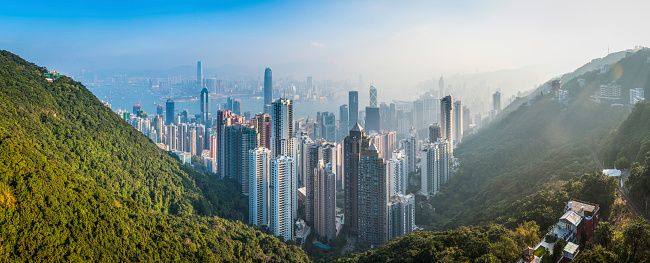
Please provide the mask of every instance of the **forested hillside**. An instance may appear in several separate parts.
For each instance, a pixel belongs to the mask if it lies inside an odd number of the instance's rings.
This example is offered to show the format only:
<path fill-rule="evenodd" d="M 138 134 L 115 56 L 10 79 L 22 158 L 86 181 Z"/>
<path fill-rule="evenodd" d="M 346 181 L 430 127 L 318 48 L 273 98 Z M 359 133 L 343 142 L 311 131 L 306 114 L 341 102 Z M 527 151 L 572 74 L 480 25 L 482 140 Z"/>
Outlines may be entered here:
<path fill-rule="evenodd" d="M 543 229 L 553 222 L 566 201 L 570 198 L 581 198 L 594 203 L 612 200 L 611 196 L 600 201 L 598 196 L 589 196 L 588 191 L 579 190 L 578 184 L 587 179 L 582 175 L 593 173 L 597 168 L 595 160 L 610 138 L 610 134 L 620 125 L 630 112 L 629 106 L 612 106 L 607 102 L 600 104 L 590 101 L 590 96 L 603 84 L 614 82 L 622 86 L 621 104 L 626 104 L 630 88 L 644 88 L 650 84 L 650 64 L 646 63 L 649 52 L 640 50 L 612 65 L 611 70 L 606 74 L 590 71 L 564 83 L 562 88 L 569 92 L 569 103 L 562 103 L 549 94 L 535 94 L 509 109 L 494 122 L 476 134 L 467 136 L 453 154 L 460 160 L 460 169 L 439 194 L 430 201 L 436 212 L 421 208 L 416 213 L 416 224 L 429 226 L 433 229 L 443 230 L 465 225 L 498 222 L 510 227 L 524 221 L 537 221 Z M 576 78 L 585 79 L 585 85 L 581 87 Z M 600 204 L 606 208 L 608 204 Z"/>
<path fill-rule="evenodd" d="M 272 237 L 238 222 L 218 218 L 242 219 L 242 214 L 238 210 L 245 210 L 245 199 L 236 191 L 233 182 L 214 180 L 183 165 L 174 157 L 156 147 L 151 141 L 113 113 L 82 85 L 64 76 L 51 83 L 42 75 L 47 71 L 6 51 L 0 51 L 0 254 L 5 261 L 36 261 L 59 262 L 97 261 L 114 262 L 141 261 L 309 261 L 298 247 L 287 245 Z"/>

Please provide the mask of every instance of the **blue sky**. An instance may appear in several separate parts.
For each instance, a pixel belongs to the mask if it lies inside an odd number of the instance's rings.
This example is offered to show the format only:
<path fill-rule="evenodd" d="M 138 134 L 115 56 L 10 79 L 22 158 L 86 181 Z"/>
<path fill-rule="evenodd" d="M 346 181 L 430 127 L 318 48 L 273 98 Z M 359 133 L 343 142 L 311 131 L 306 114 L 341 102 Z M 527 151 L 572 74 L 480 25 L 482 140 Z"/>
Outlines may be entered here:
<path fill-rule="evenodd" d="M 573 69 L 594 58 L 606 55 L 608 44 L 613 51 L 631 48 L 635 45 L 647 45 L 650 40 L 644 21 L 648 4 L 641 1 L 618 2 L 604 1 L 461 1 L 168 1 L 66 1 L 57 3 L 42 1 L 8 1 L 0 11 L 0 49 L 6 49 L 40 65 L 66 72 L 112 68 L 149 69 L 166 69 L 181 65 L 191 65 L 201 59 L 207 67 L 229 64 L 263 68 L 286 64 L 311 66 L 316 65 L 334 65 L 347 76 L 372 75 L 377 79 L 390 74 L 394 82 L 402 82 L 406 79 L 417 82 L 443 73 L 447 74 L 497 70 L 542 64 L 551 66 L 559 73 Z"/>

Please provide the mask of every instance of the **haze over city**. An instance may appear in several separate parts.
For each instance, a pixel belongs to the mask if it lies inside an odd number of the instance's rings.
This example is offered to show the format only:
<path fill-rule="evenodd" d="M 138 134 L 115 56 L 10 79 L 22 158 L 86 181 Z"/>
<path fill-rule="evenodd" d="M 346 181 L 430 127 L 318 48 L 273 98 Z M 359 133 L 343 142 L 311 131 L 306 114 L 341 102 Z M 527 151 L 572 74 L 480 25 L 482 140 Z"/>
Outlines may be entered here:
<path fill-rule="evenodd" d="M 476 73 L 533 66 L 537 77 L 533 80 L 511 81 L 525 90 L 579 66 L 594 58 L 606 56 L 609 49 L 615 51 L 627 49 L 650 41 L 650 36 L 641 33 L 646 27 L 637 19 L 644 16 L 649 3 L 634 3 L 598 1 L 413 1 L 402 2 L 382 1 L 331 1 L 319 2 L 285 1 L 280 2 L 198 1 L 179 3 L 171 1 L 119 1 L 108 4 L 90 1 L 69 1 L 57 4 L 11 1 L 0 12 L 0 45 L 55 70 L 67 73 L 113 69 L 138 70 L 165 70 L 202 60 L 206 69 L 231 65 L 244 74 L 262 74 L 265 67 L 273 68 L 277 76 L 312 76 L 316 79 L 356 79 L 363 73 L 365 83 L 372 81 L 386 93 L 397 89 L 412 88 L 423 81 L 445 75 Z M 405 97 L 404 93 L 394 92 L 392 97 Z"/>

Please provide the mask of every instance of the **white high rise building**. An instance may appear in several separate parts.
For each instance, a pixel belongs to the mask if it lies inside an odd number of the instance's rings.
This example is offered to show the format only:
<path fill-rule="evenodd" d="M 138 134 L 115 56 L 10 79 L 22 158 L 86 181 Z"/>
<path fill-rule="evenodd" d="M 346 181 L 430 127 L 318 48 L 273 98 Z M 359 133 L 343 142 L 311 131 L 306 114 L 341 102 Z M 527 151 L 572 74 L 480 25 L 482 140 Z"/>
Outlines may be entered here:
<path fill-rule="evenodd" d="M 389 184 L 389 195 L 391 196 L 400 193 L 405 195 L 408 187 L 407 157 L 405 157 L 404 150 L 400 149 L 392 152 L 392 156 L 387 162 L 387 172 Z"/>
<path fill-rule="evenodd" d="M 450 160 L 449 145 L 446 141 L 440 140 L 434 143 L 427 144 L 422 151 L 421 156 L 421 186 L 420 195 L 434 195 L 439 192 L 441 187 L 449 178 L 449 164 Z"/>
<path fill-rule="evenodd" d="M 417 137 L 411 134 L 407 134 L 403 140 L 402 141 L 402 148 L 404 149 L 406 158 L 407 160 L 407 173 L 415 172 L 416 170 L 416 163 L 417 155 L 419 152 L 418 146 Z"/>
<path fill-rule="evenodd" d="M 273 235 L 283 237 L 285 241 L 293 238 L 293 205 L 294 194 L 292 194 L 294 171 L 294 162 L 293 158 L 282 155 L 270 160 L 269 200 L 269 228 Z"/>
<path fill-rule="evenodd" d="M 415 199 L 412 194 L 407 195 L 398 194 L 391 196 L 388 206 L 388 212 L 389 236 L 389 240 L 399 236 L 407 234 L 411 232 L 415 229 L 415 214 L 414 216 Z"/>
<path fill-rule="evenodd" d="M 249 165 L 249 223 L 252 225 L 268 225 L 268 220 L 269 206 L 268 202 L 269 196 L 269 162 L 271 154 L 270 150 L 265 148 L 257 148 L 254 150 L 249 150 L 249 157 L 250 158 Z"/>

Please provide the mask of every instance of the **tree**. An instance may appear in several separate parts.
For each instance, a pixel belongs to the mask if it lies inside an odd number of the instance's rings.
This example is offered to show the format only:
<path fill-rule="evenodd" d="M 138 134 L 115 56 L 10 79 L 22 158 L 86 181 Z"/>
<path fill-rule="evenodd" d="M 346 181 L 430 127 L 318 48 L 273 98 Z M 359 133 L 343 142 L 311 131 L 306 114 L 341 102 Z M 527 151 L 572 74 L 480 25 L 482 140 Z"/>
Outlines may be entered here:
<path fill-rule="evenodd" d="M 595 239 L 596 243 L 604 247 L 606 247 L 610 244 L 612 232 L 610 225 L 608 222 L 599 222 L 598 226 L 596 227 L 595 234 Z"/>

